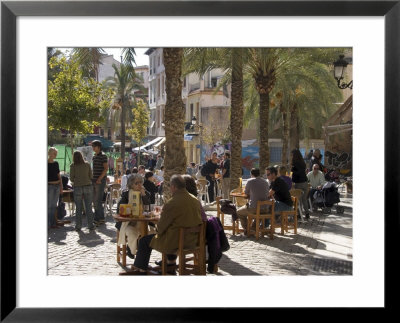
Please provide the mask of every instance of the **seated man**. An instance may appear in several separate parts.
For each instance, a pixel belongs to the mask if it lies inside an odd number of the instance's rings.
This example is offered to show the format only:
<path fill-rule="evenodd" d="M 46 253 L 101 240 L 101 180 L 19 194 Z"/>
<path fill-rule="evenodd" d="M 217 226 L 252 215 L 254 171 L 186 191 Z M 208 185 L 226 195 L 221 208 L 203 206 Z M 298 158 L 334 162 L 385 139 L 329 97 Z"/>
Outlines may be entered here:
<path fill-rule="evenodd" d="M 271 183 L 269 192 L 268 196 L 275 199 L 275 207 L 274 205 L 275 218 L 278 220 L 282 211 L 288 211 L 292 210 L 293 204 L 289 190 L 288 186 L 282 178 L 277 176 L 277 169 L 274 167 L 268 167 L 266 174 Z"/>
<path fill-rule="evenodd" d="M 267 196 L 269 187 L 267 181 L 260 177 L 260 170 L 255 168 L 251 169 L 251 176 L 252 178 L 247 181 L 244 192 L 249 201 L 246 205 L 241 207 L 237 210 L 237 214 L 245 235 L 247 235 L 247 216 L 249 213 L 256 214 L 257 202 L 259 201 L 263 201 L 267 200 Z M 265 205 L 263 209 L 259 212 L 266 214 L 268 211 L 268 205 Z"/>
<path fill-rule="evenodd" d="M 186 183 L 184 179 L 181 175 L 172 175 L 170 182 L 170 190 L 173 197 L 166 202 L 161 213 L 160 219 L 157 225 L 157 234 L 151 234 L 144 237 L 139 240 L 138 249 L 134 264 L 136 271 L 132 273 L 145 275 L 147 270 L 152 250 L 153 249 L 163 253 L 167 253 L 168 264 L 174 264 L 177 258 L 176 253 L 179 241 L 179 227 L 190 227 L 202 224 L 202 220 L 200 210 L 200 206 L 198 200 L 186 190 Z M 192 247 L 196 245 L 198 235 L 194 234 L 185 241 L 185 247 Z"/>
<path fill-rule="evenodd" d="M 326 181 L 325 180 L 324 174 L 319 170 L 319 166 L 316 162 L 313 166 L 312 171 L 307 174 L 307 177 L 310 184 L 311 188 L 309 192 L 309 197 L 311 197 L 311 201 L 313 201 L 313 197 L 315 192 L 318 190 L 322 189 L 322 188 Z"/>

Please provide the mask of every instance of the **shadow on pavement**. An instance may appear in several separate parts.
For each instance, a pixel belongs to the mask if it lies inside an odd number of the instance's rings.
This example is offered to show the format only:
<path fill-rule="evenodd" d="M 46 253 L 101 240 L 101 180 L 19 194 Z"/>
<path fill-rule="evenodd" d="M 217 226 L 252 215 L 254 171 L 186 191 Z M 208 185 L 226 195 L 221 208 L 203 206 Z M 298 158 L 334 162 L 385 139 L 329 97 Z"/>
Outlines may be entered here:
<path fill-rule="evenodd" d="M 239 263 L 231 260 L 230 258 L 223 254 L 219 262 L 218 263 L 218 268 L 231 275 L 261 275 L 243 266 Z M 222 275 L 217 272 L 215 275 Z"/>
<path fill-rule="evenodd" d="M 72 227 L 60 227 L 62 228 L 54 229 L 50 229 L 48 232 L 48 243 L 54 243 L 57 245 L 64 245 L 67 243 L 63 242 L 62 241 L 62 240 L 66 240 L 67 234 L 74 230 Z"/>
<path fill-rule="evenodd" d="M 79 237 L 78 244 L 85 246 L 89 248 L 95 247 L 99 245 L 104 244 L 104 240 L 95 232 L 83 233 L 85 232 L 81 231 L 79 232 L 78 233 Z"/>
<path fill-rule="evenodd" d="M 115 227 L 113 226 L 116 224 L 112 223 L 107 223 L 108 225 L 112 225 L 114 229 L 110 229 L 105 225 L 101 225 L 96 228 L 96 231 L 101 233 L 111 238 L 115 238 L 116 240 L 116 231 L 117 231 Z"/>

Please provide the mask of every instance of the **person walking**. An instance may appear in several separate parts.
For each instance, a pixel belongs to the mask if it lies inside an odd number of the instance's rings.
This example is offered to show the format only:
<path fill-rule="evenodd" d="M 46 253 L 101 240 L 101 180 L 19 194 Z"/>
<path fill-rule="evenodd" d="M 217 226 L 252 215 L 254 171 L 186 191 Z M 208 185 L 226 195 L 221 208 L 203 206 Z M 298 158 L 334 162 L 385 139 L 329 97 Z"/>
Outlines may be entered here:
<path fill-rule="evenodd" d="M 92 180 L 93 184 L 93 191 L 94 197 L 93 199 L 95 211 L 94 216 L 94 221 L 95 225 L 105 224 L 104 212 L 103 199 L 104 190 L 106 185 L 106 176 L 108 168 L 108 160 L 106 155 L 102 151 L 102 146 L 101 141 L 95 139 L 92 143 L 92 147 L 95 154 L 93 158 L 93 176 Z"/>
<path fill-rule="evenodd" d="M 55 214 L 59 197 L 63 191 L 63 186 L 60 174 L 59 164 L 55 159 L 57 156 L 57 149 L 54 147 L 50 147 L 48 151 L 48 227 L 54 229 L 59 228 L 56 221 Z"/>
<path fill-rule="evenodd" d="M 93 175 L 91 167 L 89 163 L 84 161 L 83 157 L 80 151 L 75 151 L 73 155 L 73 162 L 70 166 L 70 179 L 73 184 L 74 194 L 74 200 L 76 207 L 76 217 L 75 230 L 79 232 L 82 227 L 82 201 L 85 206 L 85 213 L 87 217 L 87 226 L 90 231 L 92 231 L 95 229 L 93 221 L 93 213 L 92 209 L 93 195 L 93 188 L 92 181 Z"/>
<path fill-rule="evenodd" d="M 306 165 L 300 151 L 297 148 L 292 151 L 292 156 L 291 165 L 293 188 L 302 190 L 302 195 L 300 201 L 300 207 L 302 207 L 304 211 L 306 219 L 309 219 L 309 211 L 307 199 L 309 187 L 308 189 L 308 180 L 306 174 Z"/>

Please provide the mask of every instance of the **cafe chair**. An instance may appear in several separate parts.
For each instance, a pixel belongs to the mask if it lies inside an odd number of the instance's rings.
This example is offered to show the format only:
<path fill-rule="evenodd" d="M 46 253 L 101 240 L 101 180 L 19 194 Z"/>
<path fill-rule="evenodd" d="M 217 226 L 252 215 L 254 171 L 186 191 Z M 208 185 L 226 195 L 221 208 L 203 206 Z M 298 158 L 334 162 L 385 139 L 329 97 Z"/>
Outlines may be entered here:
<path fill-rule="evenodd" d="M 293 206 L 293 210 L 287 211 L 282 211 L 281 214 L 281 234 L 284 235 L 285 230 L 287 233 L 289 229 L 294 229 L 294 234 L 297 234 L 298 221 L 297 220 L 298 199 L 298 198 L 294 196 L 292 196 Z M 293 216 L 293 222 L 289 222 L 289 216 Z"/>
<path fill-rule="evenodd" d="M 209 184 L 208 180 L 202 179 L 198 179 L 196 183 L 197 188 L 198 192 L 198 199 L 203 205 L 203 197 L 204 199 L 204 203 L 210 204 L 208 203 L 210 203 L 208 190 Z"/>
<path fill-rule="evenodd" d="M 243 229 L 240 229 L 239 226 L 239 219 L 238 219 L 235 221 L 234 222 L 232 218 L 232 225 L 225 225 L 224 218 L 225 215 L 221 210 L 220 200 L 223 198 L 221 196 L 217 196 L 216 198 L 217 210 L 217 216 L 221 222 L 222 226 L 223 226 L 224 230 L 232 230 L 232 235 L 235 235 L 235 233 L 243 232 Z"/>
<path fill-rule="evenodd" d="M 179 241 L 177 255 L 178 265 L 174 266 L 178 271 L 179 275 L 188 275 L 192 274 L 199 275 L 206 275 L 205 247 L 205 239 L 206 225 L 204 220 L 202 224 L 197 226 L 184 228 L 183 227 L 179 229 Z M 185 235 L 190 233 L 197 233 L 198 239 L 197 245 L 193 248 L 185 248 L 184 245 Z M 167 276 L 167 256 L 164 252 L 162 255 L 162 274 Z M 168 271 L 170 269 L 168 265 Z"/>
<path fill-rule="evenodd" d="M 127 249 L 127 242 L 125 237 L 125 243 L 121 246 L 119 243 L 118 244 L 120 231 L 118 229 L 117 231 L 117 238 L 116 242 L 117 246 L 117 263 L 121 263 L 122 265 L 122 266 L 126 267 Z"/>
<path fill-rule="evenodd" d="M 256 240 L 258 240 L 260 236 L 265 234 L 269 235 L 270 239 L 274 239 L 275 227 L 275 214 L 274 209 L 275 201 L 270 201 L 258 201 L 257 204 L 256 213 L 247 215 L 248 219 L 247 224 L 247 236 L 254 235 Z M 265 214 L 261 214 L 260 211 L 262 205 L 269 205 L 270 207 L 269 213 Z M 269 227 L 265 227 L 265 220 L 269 219 L 270 223 Z M 255 228 L 252 228 L 252 223 L 255 219 Z"/>
<path fill-rule="evenodd" d="M 304 192 L 300 189 L 292 189 L 290 190 L 290 194 L 292 197 L 296 197 L 297 201 L 300 201 L 303 193 Z M 302 220 L 303 222 L 304 220 L 304 216 L 301 207 L 298 207 L 298 213 L 299 213 Z"/>
<path fill-rule="evenodd" d="M 107 216 L 107 213 L 111 215 L 112 215 L 112 209 L 115 201 L 117 203 L 121 196 L 121 184 L 115 183 L 110 185 L 105 189 L 106 195 L 106 199 L 104 204 L 104 208 L 105 216 Z"/>

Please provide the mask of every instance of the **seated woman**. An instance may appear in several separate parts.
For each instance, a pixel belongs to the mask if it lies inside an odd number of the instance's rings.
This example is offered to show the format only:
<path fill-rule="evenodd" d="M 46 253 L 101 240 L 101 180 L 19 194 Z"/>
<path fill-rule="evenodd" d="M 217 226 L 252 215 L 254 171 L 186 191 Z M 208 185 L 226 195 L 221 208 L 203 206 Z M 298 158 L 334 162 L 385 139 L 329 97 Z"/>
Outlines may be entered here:
<path fill-rule="evenodd" d="M 140 192 L 142 200 L 142 206 L 150 205 L 150 194 L 144 189 L 143 184 L 143 178 L 140 174 L 136 173 L 131 175 L 128 179 L 128 183 L 127 184 L 128 190 L 122 192 L 121 198 L 117 206 L 117 212 L 119 215 L 119 210 L 120 204 L 133 204 L 133 192 Z M 134 259 L 134 254 L 136 254 L 137 248 L 137 240 L 140 234 L 140 230 L 138 227 L 137 222 L 131 222 L 117 222 L 115 226 L 120 232 L 118 244 L 125 244 L 125 235 L 127 238 L 127 254 L 130 258 Z"/>

